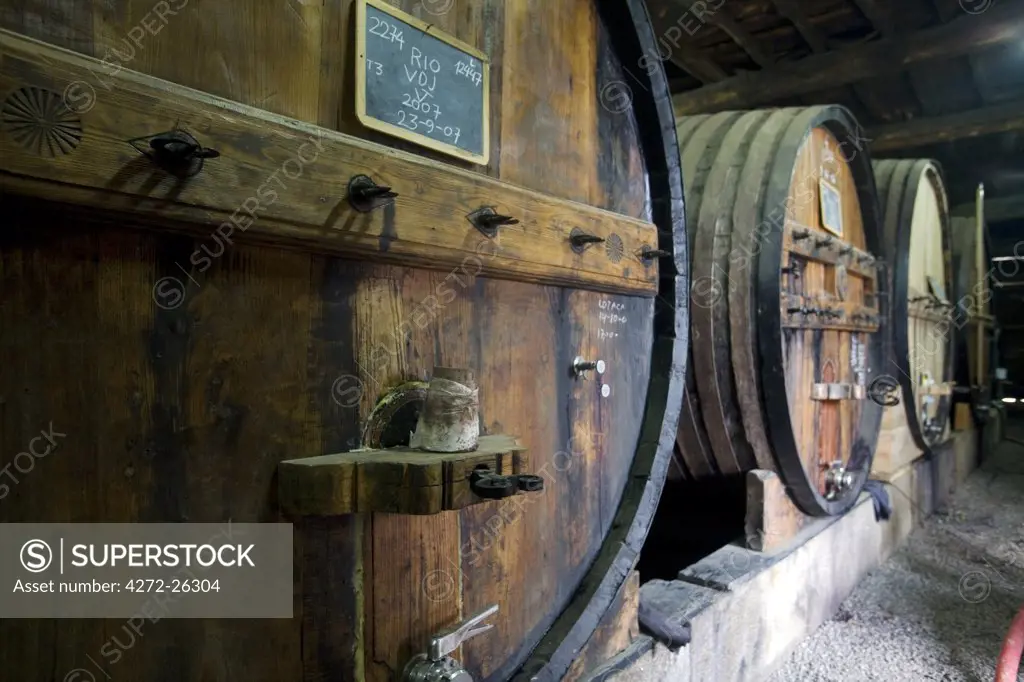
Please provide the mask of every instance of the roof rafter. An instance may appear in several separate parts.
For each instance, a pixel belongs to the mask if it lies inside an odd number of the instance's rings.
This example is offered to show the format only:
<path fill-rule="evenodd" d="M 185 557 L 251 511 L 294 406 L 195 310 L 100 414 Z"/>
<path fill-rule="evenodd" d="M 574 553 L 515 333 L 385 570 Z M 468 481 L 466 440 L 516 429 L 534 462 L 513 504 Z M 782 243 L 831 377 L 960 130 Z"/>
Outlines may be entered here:
<path fill-rule="evenodd" d="M 1011 41 L 1024 39 L 1024 3 L 997 3 L 982 14 L 965 14 L 947 24 L 914 32 L 900 39 L 888 38 L 841 50 L 812 56 L 791 64 L 781 64 L 761 72 L 740 74 L 721 82 L 676 95 L 673 99 L 677 115 L 712 112 L 752 106 L 850 84 L 873 77 L 880 73 L 890 73 L 907 67 L 912 64 L 961 56 Z"/>

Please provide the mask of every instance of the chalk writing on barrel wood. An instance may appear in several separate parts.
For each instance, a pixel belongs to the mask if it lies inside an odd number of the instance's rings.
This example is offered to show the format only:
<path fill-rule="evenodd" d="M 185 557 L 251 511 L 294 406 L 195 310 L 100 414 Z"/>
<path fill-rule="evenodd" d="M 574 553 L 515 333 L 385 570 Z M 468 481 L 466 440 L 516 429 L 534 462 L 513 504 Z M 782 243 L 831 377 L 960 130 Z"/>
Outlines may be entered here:
<path fill-rule="evenodd" d="M 598 302 L 599 314 L 598 312 L 598 319 L 602 326 L 597 330 L 598 340 L 619 338 L 619 332 L 614 330 L 616 327 L 628 325 L 628 319 L 625 314 L 620 314 L 615 311 L 624 311 L 626 305 L 623 303 L 607 299 L 603 299 Z"/>

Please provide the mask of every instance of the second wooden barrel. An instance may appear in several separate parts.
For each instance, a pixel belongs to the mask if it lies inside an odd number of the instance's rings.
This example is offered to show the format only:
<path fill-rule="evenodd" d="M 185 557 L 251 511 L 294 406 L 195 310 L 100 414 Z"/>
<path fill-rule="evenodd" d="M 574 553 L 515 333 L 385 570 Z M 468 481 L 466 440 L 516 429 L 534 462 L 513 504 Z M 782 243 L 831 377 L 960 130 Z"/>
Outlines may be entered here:
<path fill-rule="evenodd" d="M 930 160 L 881 160 L 873 164 L 884 220 L 885 259 L 891 266 L 892 305 L 891 310 L 892 336 L 891 373 L 899 379 L 902 390 L 906 426 L 917 447 L 926 452 L 947 437 L 952 386 L 953 338 L 950 313 L 954 302 L 950 247 L 950 229 L 948 203 L 940 168 Z M 899 410 L 886 411 L 883 430 L 904 420 Z"/>
<path fill-rule="evenodd" d="M 856 123 L 848 111 L 836 106 L 718 113 L 677 119 L 687 204 L 687 227 L 691 250 L 691 358 L 678 441 L 677 464 L 686 477 L 738 474 L 756 468 L 779 471 L 795 501 L 805 513 L 818 516 L 840 514 L 852 505 L 868 473 L 879 430 L 881 407 L 870 399 L 874 375 L 882 369 L 881 331 L 885 318 L 876 258 L 881 246 L 880 220 L 870 162 L 855 133 Z"/>

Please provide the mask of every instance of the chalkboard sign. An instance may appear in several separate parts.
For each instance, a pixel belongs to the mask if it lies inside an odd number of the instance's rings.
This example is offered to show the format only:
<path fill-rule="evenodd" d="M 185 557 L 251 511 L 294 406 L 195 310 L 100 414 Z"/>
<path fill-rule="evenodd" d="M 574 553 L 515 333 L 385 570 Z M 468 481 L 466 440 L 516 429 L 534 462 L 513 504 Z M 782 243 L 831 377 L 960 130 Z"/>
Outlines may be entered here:
<path fill-rule="evenodd" d="M 400 137 L 432 149 L 481 164 L 487 164 L 489 156 L 489 64 L 485 54 L 441 32 L 436 28 L 379 0 L 359 0 L 357 7 L 356 109 L 359 120 L 367 127 Z"/>

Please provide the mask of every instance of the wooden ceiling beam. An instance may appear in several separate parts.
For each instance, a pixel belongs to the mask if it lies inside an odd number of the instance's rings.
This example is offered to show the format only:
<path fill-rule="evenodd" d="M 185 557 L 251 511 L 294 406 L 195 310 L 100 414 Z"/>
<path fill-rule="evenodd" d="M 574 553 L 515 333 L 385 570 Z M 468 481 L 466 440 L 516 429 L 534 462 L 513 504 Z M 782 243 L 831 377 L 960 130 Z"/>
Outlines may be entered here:
<path fill-rule="evenodd" d="M 878 0 L 855 0 L 853 1 L 877 31 L 884 37 L 892 36 L 895 32 L 895 28 L 890 10 Z"/>
<path fill-rule="evenodd" d="M 979 183 L 984 183 L 987 196 L 994 198 L 1024 194 L 1024 165 L 1018 157 L 1007 156 L 1000 165 L 990 164 L 962 156 L 949 159 L 942 164 L 945 173 L 947 194 L 953 204 L 972 201 Z"/>
<path fill-rule="evenodd" d="M 841 50 L 812 56 L 791 64 L 781 64 L 761 72 L 740 74 L 719 83 L 676 95 L 673 99 L 677 116 L 747 107 L 854 83 L 879 75 L 904 69 L 912 64 L 961 56 L 1011 41 L 1024 39 L 1024 3 L 997 3 L 983 13 L 975 15 L 967 14 L 946 24 L 918 31 L 901 38 L 888 38 Z"/>
<path fill-rule="evenodd" d="M 657 48 L 662 52 L 656 57 L 669 61 L 695 78 L 705 84 L 719 82 L 728 77 L 728 73 L 719 65 L 687 41 L 691 39 L 690 30 L 697 23 L 692 16 L 670 16 L 669 7 L 664 4 L 657 5 L 653 2 L 649 10 L 658 41 Z M 648 55 L 646 59 L 654 59 L 654 55 Z"/>
<path fill-rule="evenodd" d="M 1015 101 L 1007 103 L 941 116 L 929 117 L 883 126 L 869 130 L 867 134 L 873 152 L 910 148 L 978 136 L 1024 129 L 1024 101 Z"/>
<path fill-rule="evenodd" d="M 989 223 L 1017 219 L 1024 219 L 1024 195 L 1018 195 L 1009 197 L 986 199 L 984 206 L 985 221 Z M 954 206 L 951 213 L 957 216 L 975 216 L 975 202 L 970 202 Z"/>
<path fill-rule="evenodd" d="M 956 17 L 961 16 L 965 11 L 959 0 L 931 0 L 931 4 L 935 10 L 940 22 L 945 23 Z"/>
<path fill-rule="evenodd" d="M 775 6 L 778 13 L 792 23 L 814 53 L 822 53 L 827 52 L 828 48 L 825 35 L 810 22 L 798 0 L 773 0 Z"/>
<path fill-rule="evenodd" d="M 681 49 L 674 52 L 672 61 L 698 79 L 705 83 L 718 83 L 728 77 L 728 72 L 711 59 L 689 49 Z"/>
<path fill-rule="evenodd" d="M 697 21 L 715 26 L 725 33 L 759 66 L 763 69 L 775 64 L 776 60 L 754 37 L 728 14 L 724 2 L 720 2 L 714 9 L 708 7 L 708 3 L 703 0 L 671 0 L 673 4 L 693 16 Z"/>

